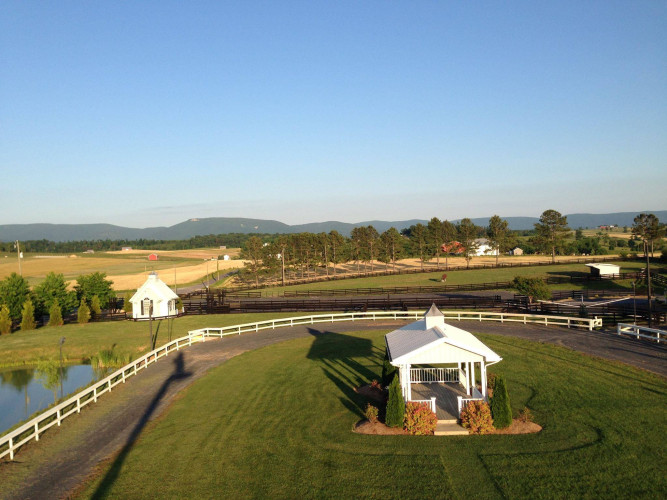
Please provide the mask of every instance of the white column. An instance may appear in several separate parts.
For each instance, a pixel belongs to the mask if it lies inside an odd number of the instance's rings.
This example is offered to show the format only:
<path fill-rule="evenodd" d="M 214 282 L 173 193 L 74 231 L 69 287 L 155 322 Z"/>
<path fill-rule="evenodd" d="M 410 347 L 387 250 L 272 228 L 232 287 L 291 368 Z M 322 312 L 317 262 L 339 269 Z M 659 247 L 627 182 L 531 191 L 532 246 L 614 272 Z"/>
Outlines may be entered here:
<path fill-rule="evenodd" d="M 406 364 L 407 378 L 407 383 L 408 381 L 407 390 L 407 397 L 406 401 L 410 401 L 412 399 L 411 394 L 411 385 L 412 383 L 411 378 L 411 374 L 410 370 L 411 366 L 409 363 L 407 366 Z"/>
<path fill-rule="evenodd" d="M 470 376 L 470 362 L 466 362 L 466 393 L 467 395 L 471 395 Z"/>
<path fill-rule="evenodd" d="M 475 363 L 473 360 L 471 363 L 471 394 L 474 394 L 474 389 L 476 385 L 475 368 Z"/>
<path fill-rule="evenodd" d="M 485 399 L 486 398 L 487 392 L 487 386 L 486 367 L 484 362 L 482 359 L 481 364 L 481 375 L 482 395 Z"/>

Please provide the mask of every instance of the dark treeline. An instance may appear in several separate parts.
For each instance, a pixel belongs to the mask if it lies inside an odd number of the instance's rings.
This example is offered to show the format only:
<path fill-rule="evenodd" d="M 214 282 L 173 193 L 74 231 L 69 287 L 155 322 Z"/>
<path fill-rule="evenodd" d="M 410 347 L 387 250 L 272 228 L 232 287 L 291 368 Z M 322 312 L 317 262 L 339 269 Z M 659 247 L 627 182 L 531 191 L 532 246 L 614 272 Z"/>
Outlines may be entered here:
<path fill-rule="evenodd" d="M 181 250 L 208 247 L 222 246 L 233 247 L 242 247 L 252 235 L 239 233 L 197 236 L 184 240 L 154 240 L 150 239 L 128 240 L 91 240 L 60 242 L 55 242 L 47 240 L 29 240 L 20 242 L 22 251 L 36 253 L 79 253 L 87 250 L 102 251 L 109 251 L 120 250 L 124 247 L 130 246 L 134 249 L 159 250 Z M 0 242 L 0 252 L 7 252 L 15 251 L 14 242 Z M 276 235 L 261 234 L 256 236 L 267 238 Z"/>

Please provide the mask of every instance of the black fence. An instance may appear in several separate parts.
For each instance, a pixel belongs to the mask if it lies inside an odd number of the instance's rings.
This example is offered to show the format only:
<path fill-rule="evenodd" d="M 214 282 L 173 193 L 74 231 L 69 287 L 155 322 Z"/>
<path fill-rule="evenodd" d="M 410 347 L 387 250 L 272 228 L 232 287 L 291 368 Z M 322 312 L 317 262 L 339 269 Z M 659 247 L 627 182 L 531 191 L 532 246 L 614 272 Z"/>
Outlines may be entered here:
<path fill-rule="evenodd" d="M 319 275 L 294 279 L 290 279 L 286 282 L 286 286 L 350 279 L 356 279 L 362 277 L 388 276 L 399 275 L 454 271 L 488 269 L 542 266 L 575 264 L 614 261 L 618 261 L 622 259 L 618 256 L 598 256 L 594 257 L 585 257 L 564 261 L 551 262 L 550 260 L 546 261 L 513 262 L 497 263 L 471 264 L 467 266 L 460 265 L 436 266 L 427 265 L 424 269 L 420 268 L 403 269 L 395 270 L 375 270 L 371 271 L 367 270 L 351 273 L 331 275 Z M 234 288 L 239 291 L 253 290 L 278 287 L 282 284 L 273 282 L 271 283 L 263 283 L 259 285 L 248 285 Z"/>
<path fill-rule="evenodd" d="M 285 290 L 271 295 L 278 297 L 314 297 L 360 295 L 430 294 L 493 290 L 512 289 L 512 281 L 473 283 L 472 284 L 417 286 L 365 288 L 323 289 L 301 290 Z M 582 276 L 551 276 L 544 278 L 547 284 L 581 283 L 635 279 L 645 276 L 643 272 L 630 272 L 600 277 L 588 275 Z M 221 289 L 216 291 L 230 298 L 257 298 L 269 295 L 265 292 L 257 290 L 247 291 L 238 291 L 238 289 Z M 192 294 L 181 296 L 185 298 Z M 202 291 L 196 293 L 207 293 Z"/>

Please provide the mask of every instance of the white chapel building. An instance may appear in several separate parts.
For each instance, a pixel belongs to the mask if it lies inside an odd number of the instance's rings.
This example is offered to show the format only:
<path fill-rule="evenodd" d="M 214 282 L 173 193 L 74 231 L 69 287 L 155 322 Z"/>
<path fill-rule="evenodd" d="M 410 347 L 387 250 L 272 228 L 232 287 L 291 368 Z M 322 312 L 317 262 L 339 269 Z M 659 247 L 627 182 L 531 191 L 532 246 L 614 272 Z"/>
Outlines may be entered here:
<path fill-rule="evenodd" d="M 176 302 L 179 298 L 177 294 L 158 278 L 157 273 L 151 272 L 146 281 L 130 299 L 133 307 L 132 315 L 134 319 L 164 318 L 171 316 L 177 316 L 178 312 L 176 306 Z"/>

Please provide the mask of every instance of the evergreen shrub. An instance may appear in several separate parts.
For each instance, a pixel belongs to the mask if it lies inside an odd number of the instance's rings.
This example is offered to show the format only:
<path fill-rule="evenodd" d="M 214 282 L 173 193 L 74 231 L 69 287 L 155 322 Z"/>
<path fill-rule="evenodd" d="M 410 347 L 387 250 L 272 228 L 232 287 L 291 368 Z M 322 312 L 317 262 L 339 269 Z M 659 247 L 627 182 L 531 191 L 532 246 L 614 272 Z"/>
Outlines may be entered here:
<path fill-rule="evenodd" d="M 399 377 L 395 376 L 394 377 L 389 386 L 389 393 L 387 405 L 385 422 L 387 426 L 394 427 L 399 427 L 403 425 L 405 409 L 405 404 L 399 382 Z"/>
<path fill-rule="evenodd" d="M 55 300 L 49 309 L 49 319 L 48 326 L 60 326 L 64 324 L 64 323 L 60 306 L 57 300 Z"/>
<path fill-rule="evenodd" d="M 392 381 L 395 375 L 396 371 L 396 367 L 392 365 L 389 361 L 387 352 L 385 355 L 383 362 L 382 377 L 382 383 L 384 387 L 387 387 Z"/>
<path fill-rule="evenodd" d="M 91 317 L 90 310 L 84 298 L 82 298 L 80 304 L 77 315 L 77 320 L 79 324 L 84 324 L 89 322 Z"/>
<path fill-rule="evenodd" d="M 505 382 L 504 377 L 498 375 L 494 387 L 493 396 L 490 401 L 490 406 L 495 428 L 504 428 L 510 426 L 512 422 L 512 414 L 509 397 Z"/>
<path fill-rule="evenodd" d="M 22 313 L 22 319 L 20 327 L 20 331 L 25 331 L 32 330 L 36 328 L 36 324 L 34 316 L 34 307 L 32 301 L 29 299 L 24 302 Z"/>

